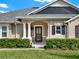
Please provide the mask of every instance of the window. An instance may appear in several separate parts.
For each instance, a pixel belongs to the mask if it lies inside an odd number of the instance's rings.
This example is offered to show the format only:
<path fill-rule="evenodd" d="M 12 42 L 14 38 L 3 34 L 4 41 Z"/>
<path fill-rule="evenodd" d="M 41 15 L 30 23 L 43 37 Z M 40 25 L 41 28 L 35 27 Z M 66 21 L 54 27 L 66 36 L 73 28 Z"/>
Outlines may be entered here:
<path fill-rule="evenodd" d="M 56 26 L 56 33 L 59 34 L 61 33 L 61 26 Z"/>
<path fill-rule="evenodd" d="M 7 37 L 7 26 L 2 26 L 2 37 Z"/>
<path fill-rule="evenodd" d="M 53 25 L 52 28 L 52 35 L 59 34 L 60 34 L 64 35 L 65 33 L 65 25 Z"/>

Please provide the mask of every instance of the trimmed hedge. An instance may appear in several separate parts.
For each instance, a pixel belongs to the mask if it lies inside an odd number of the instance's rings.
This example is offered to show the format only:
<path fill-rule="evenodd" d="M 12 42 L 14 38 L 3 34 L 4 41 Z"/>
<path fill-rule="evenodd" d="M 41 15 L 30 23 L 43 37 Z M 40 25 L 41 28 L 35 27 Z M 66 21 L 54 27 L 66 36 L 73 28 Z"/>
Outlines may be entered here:
<path fill-rule="evenodd" d="M 58 39 L 60 38 L 56 39 L 52 38 L 54 39 L 48 39 L 46 40 L 46 44 L 45 48 L 49 48 L 52 49 L 50 48 L 57 49 L 73 49 L 71 50 L 79 49 L 79 38 L 73 38 L 75 39 L 70 38 L 72 39 L 68 38 L 64 39 Z"/>
<path fill-rule="evenodd" d="M 19 39 L 13 38 L 15 39 L 3 38 L 5 39 L 0 39 L 0 48 L 26 48 L 30 47 L 30 43 L 29 39 Z"/>

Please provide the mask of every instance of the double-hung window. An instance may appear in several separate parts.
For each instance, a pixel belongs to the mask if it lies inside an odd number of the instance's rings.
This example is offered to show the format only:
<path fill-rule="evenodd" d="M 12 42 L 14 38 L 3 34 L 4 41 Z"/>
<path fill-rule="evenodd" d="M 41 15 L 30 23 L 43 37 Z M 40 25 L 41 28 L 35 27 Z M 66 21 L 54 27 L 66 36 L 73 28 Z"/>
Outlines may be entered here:
<path fill-rule="evenodd" d="M 52 28 L 52 35 L 59 34 L 60 34 L 64 35 L 65 33 L 65 25 L 53 25 Z"/>
<path fill-rule="evenodd" d="M 7 37 L 7 26 L 2 26 L 2 37 Z"/>
<path fill-rule="evenodd" d="M 56 26 L 56 34 L 60 34 L 61 32 L 61 26 Z"/>

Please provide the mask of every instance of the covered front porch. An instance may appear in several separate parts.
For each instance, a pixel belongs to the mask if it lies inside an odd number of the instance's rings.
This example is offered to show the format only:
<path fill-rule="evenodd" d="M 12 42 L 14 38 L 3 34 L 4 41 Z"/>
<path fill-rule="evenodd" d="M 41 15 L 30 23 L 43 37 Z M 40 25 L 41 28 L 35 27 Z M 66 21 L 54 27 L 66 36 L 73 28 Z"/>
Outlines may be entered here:
<path fill-rule="evenodd" d="M 29 21 L 22 20 L 21 25 L 23 26 L 21 28 L 22 32 L 20 33 L 21 37 L 23 38 L 27 38 L 31 40 L 33 43 L 38 43 L 46 41 L 45 40 L 45 37 L 46 39 L 49 35 L 48 34 L 48 28 L 49 24 L 48 26 L 48 21 L 44 20 L 44 21 L 41 20 Z M 19 23 L 16 23 L 16 31 L 17 29 L 16 33 L 16 37 L 19 38 L 20 36 L 18 36 L 18 29 L 19 31 L 17 24 Z M 17 19 L 20 20 L 22 19 Z"/>
<path fill-rule="evenodd" d="M 21 38 L 28 38 L 32 41 L 41 41 L 39 42 L 43 41 L 44 38 L 66 38 L 68 33 L 66 32 L 68 32 L 67 29 L 68 28 L 66 23 L 65 25 L 65 21 L 70 20 L 68 19 L 72 18 L 73 15 L 69 14 L 69 15 L 60 14 L 62 15 L 56 14 L 52 15 L 54 14 L 50 15 L 52 14 L 46 15 L 47 14 L 42 15 L 38 14 L 39 15 L 34 15 L 20 16 L 16 17 L 17 21 L 16 19 L 16 31 L 17 29 L 16 33 L 16 38 L 17 36 L 18 29 L 17 31 L 18 28 L 17 27 L 17 23 L 21 23 L 22 24 L 22 28 L 20 29 L 22 29 L 22 33 L 19 34 L 22 34 Z"/>
<path fill-rule="evenodd" d="M 21 30 L 23 31 L 19 34 L 22 35 L 21 38 L 27 38 L 30 39 L 32 42 L 34 42 L 34 43 L 44 42 L 46 38 L 66 38 L 66 33 L 65 32 L 66 32 L 66 28 L 65 27 L 66 26 L 64 22 L 66 19 L 40 19 L 40 18 L 32 19 L 31 18 L 27 20 L 26 18 L 18 18 L 17 22 L 19 21 L 19 23 L 21 23 L 22 24 Z M 19 30 L 17 25 L 18 23 L 16 23 L 16 29 L 17 31 L 16 31 L 16 37 L 18 37 L 17 33 L 18 34 L 18 32 Z M 17 30 L 18 29 L 18 30 Z"/>

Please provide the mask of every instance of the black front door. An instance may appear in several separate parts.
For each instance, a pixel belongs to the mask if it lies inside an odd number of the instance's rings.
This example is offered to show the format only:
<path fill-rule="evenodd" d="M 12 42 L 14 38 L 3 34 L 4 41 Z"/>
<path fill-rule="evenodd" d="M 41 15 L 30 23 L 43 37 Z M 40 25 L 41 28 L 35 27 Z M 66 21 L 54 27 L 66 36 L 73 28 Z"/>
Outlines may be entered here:
<path fill-rule="evenodd" d="M 42 42 L 42 26 L 36 26 L 35 29 L 35 41 L 38 42 Z"/>

